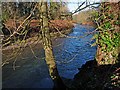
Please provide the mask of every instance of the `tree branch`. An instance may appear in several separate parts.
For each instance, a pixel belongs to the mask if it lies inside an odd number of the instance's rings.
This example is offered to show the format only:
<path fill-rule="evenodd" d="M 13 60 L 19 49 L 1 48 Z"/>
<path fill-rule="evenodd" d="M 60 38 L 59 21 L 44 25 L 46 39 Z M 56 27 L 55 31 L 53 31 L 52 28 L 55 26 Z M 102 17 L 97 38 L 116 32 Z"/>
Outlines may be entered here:
<path fill-rule="evenodd" d="M 92 5 L 99 4 L 101 3 L 93 3 L 91 4 L 90 4 L 80 9 L 81 8 L 74 10 L 76 11 L 72 13 L 72 15 L 88 7 Z M 81 7 L 83 4 L 83 3 L 79 6 Z"/>
<path fill-rule="evenodd" d="M 78 7 L 73 13 L 77 12 L 81 6 L 82 6 L 86 3 L 84 1 L 82 4 L 78 6 Z"/>

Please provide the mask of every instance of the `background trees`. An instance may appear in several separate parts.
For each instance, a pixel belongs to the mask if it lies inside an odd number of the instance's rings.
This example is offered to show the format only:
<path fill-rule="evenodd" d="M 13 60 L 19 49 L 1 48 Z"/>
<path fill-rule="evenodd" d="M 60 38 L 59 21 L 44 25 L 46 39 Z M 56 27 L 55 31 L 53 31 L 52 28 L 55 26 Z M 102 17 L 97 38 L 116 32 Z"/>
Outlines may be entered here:
<path fill-rule="evenodd" d="M 9 32 L 11 33 L 11 37 L 15 36 L 16 33 L 18 37 L 19 36 L 20 39 L 24 37 L 26 32 L 26 38 L 32 36 L 33 36 L 34 31 L 35 32 L 41 32 L 40 29 L 41 24 L 42 25 L 40 20 L 39 22 L 39 17 L 40 19 L 42 12 L 41 14 L 41 10 L 39 14 L 39 10 L 38 7 L 39 9 L 38 3 L 32 2 L 8 2 L 10 3 L 6 2 L 3 2 L 2 5 L 2 10 L 3 12 L 2 17 L 2 21 L 6 29 L 8 29 L 8 33 Z M 49 20 L 54 20 L 59 19 L 61 18 L 61 14 L 64 12 L 66 12 L 67 15 L 68 9 L 66 8 L 66 4 L 61 2 L 49 2 L 48 5 L 48 16 Z M 54 29 L 55 29 L 56 26 L 55 25 Z M 52 29 L 53 29 L 53 27 L 51 27 Z M 52 30 L 52 31 L 56 31 L 54 30 Z M 64 17 L 66 17 L 65 15 Z M 61 22 L 60 20 L 59 22 Z M 69 25 L 68 26 L 69 28 Z"/>

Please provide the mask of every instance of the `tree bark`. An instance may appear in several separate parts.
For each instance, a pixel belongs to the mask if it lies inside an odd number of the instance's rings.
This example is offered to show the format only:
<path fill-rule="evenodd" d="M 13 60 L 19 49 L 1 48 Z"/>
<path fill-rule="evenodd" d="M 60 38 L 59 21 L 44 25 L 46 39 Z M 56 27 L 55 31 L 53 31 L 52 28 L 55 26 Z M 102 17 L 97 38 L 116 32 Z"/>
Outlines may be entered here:
<path fill-rule="evenodd" d="M 38 10 L 40 10 L 42 22 L 41 28 L 42 32 L 42 41 L 45 53 L 45 57 L 46 63 L 48 66 L 50 76 L 52 79 L 54 83 L 54 87 L 57 88 L 66 88 L 62 80 L 59 75 L 55 61 L 54 54 L 53 56 L 53 51 L 51 39 L 49 29 L 49 25 L 48 20 L 49 22 L 48 15 L 48 9 L 47 11 L 48 7 L 47 2 L 41 2 L 39 6 L 42 7 Z"/>

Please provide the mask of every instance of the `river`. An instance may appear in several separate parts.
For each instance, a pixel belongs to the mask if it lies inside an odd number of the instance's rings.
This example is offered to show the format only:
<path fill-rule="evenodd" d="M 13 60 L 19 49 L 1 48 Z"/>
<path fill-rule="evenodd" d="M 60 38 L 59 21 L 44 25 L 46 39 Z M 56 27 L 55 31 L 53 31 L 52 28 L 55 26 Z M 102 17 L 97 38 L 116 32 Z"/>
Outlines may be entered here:
<path fill-rule="evenodd" d="M 2 82 L 3 88 L 51 88 L 53 87 L 53 83 L 49 75 L 48 69 L 44 59 L 44 51 L 41 45 L 42 44 L 39 44 L 35 46 L 33 48 L 35 54 L 37 58 L 36 59 L 28 46 L 21 55 L 17 57 L 16 62 L 16 68 L 17 69 L 13 70 L 13 63 L 12 61 L 8 64 L 3 67 L 2 70 Z M 93 27 L 82 25 L 75 25 L 74 29 L 73 27 L 73 32 L 69 34 L 70 38 L 57 38 L 52 40 L 53 42 L 53 49 L 56 60 L 57 65 L 60 76 L 65 78 L 68 79 L 73 79 L 75 74 L 78 73 L 78 68 L 80 68 L 86 61 L 93 60 L 95 56 L 96 51 L 96 47 L 91 47 L 91 45 L 90 44 L 94 41 L 91 41 L 92 35 L 89 35 L 83 38 L 74 38 L 77 37 L 83 36 L 90 31 L 93 31 L 94 29 Z M 9 51 L 5 52 L 2 52 L 7 55 L 11 52 Z M 3 57 L 3 59 L 5 58 L 7 57 Z"/>

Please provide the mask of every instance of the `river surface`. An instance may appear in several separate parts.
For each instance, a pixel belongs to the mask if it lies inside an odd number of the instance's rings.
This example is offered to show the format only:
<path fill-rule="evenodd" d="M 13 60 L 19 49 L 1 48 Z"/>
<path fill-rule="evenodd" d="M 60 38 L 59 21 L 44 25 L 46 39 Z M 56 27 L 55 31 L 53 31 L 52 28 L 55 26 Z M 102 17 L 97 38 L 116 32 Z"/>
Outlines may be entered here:
<path fill-rule="evenodd" d="M 44 51 L 41 45 L 42 44 L 39 44 L 32 47 L 34 52 L 35 56 L 34 56 L 29 47 L 25 48 L 25 49 L 22 53 L 22 54 L 17 56 L 15 66 L 16 64 L 16 68 L 17 69 L 13 70 L 13 63 L 12 61 L 8 64 L 3 67 L 2 70 L 2 82 L 3 88 L 51 88 L 53 87 L 53 83 L 49 75 L 48 69 L 44 59 Z M 79 36 L 83 36 L 87 33 L 93 30 L 94 30 L 94 28 L 89 26 L 77 25 L 75 25 L 74 29 L 73 27 L 73 32 L 68 35 L 69 36 L 71 37 L 67 38 L 57 38 L 52 40 L 53 42 L 53 49 L 56 60 L 57 65 L 60 76 L 67 79 L 73 79 L 75 74 L 78 73 L 78 68 L 80 68 L 86 61 L 93 60 L 95 56 L 96 51 L 96 47 L 91 47 L 91 45 L 90 44 L 94 41 L 91 41 L 92 35 L 89 35 L 83 38 L 82 38 Z M 6 56 L 10 54 L 11 51 L 6 51 L 2 53 L 6 55 Z M 3 59 L 7 58 L 4 55 Z M 76 37 L 80 37 L 78 38 L 74 38 Z M 36 55 L 37 58 L 35 58 Z"/>

